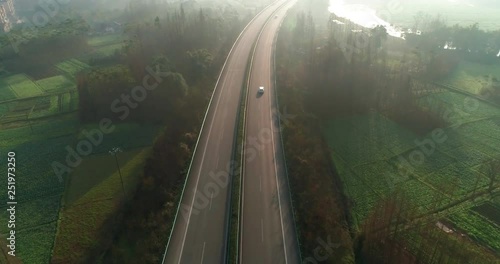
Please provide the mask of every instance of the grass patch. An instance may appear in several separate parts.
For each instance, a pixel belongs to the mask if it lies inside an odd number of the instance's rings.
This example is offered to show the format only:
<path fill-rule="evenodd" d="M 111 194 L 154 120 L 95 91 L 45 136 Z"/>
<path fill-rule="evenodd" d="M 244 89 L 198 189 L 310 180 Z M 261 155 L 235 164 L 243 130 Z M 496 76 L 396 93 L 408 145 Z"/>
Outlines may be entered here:
<path fill-rule="evenodd" d="M 113 44 L 121 43 L 123 40 L 124 39 L 122 35 L 120 34 L 111 34 L 113 35 L 95 36 L 93 37 L 88 39 L 88 45 L 96 47 L 108 45 Z"/>
<path fill-rule="evenodd" d="M 95 54 L 99 57 L 107 57 L 115 54 L 115 52 L 122 50 L 123 44 L 119 43 L 116 44 L 113 44 L 102 46 L 96 49 Z"/>
<path fill-rule="evenodd" d="M 74 171 L 71 176 L 71 184 L 68 185 L 65 196 L 65 205 L 70 206 L 81 198 L 95 186 L 97 186 L 108 177 L 117 171 L 117 168 L 115 158 L 109 154 L 101 154 L 88 157 L 80 165 L 81 168 Z M 116 154 L 119 164 L 123 165 L 141 153 L 144 149 L 138 149 Z M 123 182 L 126 188 L 132 186 L 127 182 Z M 100 198 L 109 198 L 113 196 L 102 197 Z"/>
<path fill-rule="evenodd" d="M 17 98 L 21 98 L 32 97 L 43 95 L 42 89 L 34 82 L 27 76 L 24 74 L 17 74 L 3 79 L 2 82 L 9 87 L 10 87 L 11 91 L 15 94 Z M 8 92 L 4 91 L 3 94 L 8 97 Z M 4 89 L 6 87 L 1 87 Z"/>
<path fill-rule="evenodd" d="M 118 204 L 121 199 L 121 185 L 118 171 L 114 170 L 111 174 L 104 175 L 105 171 L 100 174 L 102 178 L 100 182 L 84 194 L 75 192 L 80 186 L 71 186 L 67 189 L 72 191 L 67 193 L 67 198 L 78 199 L 67 205 L 61 210 L 57 237 L 56 238 L 52 261 L 58 263 L 71 263 L 80 261 L 85 257 L 85 252 L 98 244 L 98 240 L 100 228 L 105 222 L 118 208 Z M 119 163 L 123 162 L 121 169 L 122 176 L 128 190 L 130 190 L 135 184 L 147 158 L 150 154 L 152 148 L 145 148 L 139 151 L 134 151 L 135 155 L 126 161 L 122 161 L 119 153 Z M 86 177 L 95 172 L 93 169 L 100 165 L 107 164 L 112 168 L 116 168 L 116 164 L 112 163 L 111 156 L 101 156 L 97 157 L 91 157 L 84 160 L 83 164 L 76 169 L 72 177 Z M 87 184 L 91 184 L 97 177 L 92 176 Z M 70 185 L 81 183 L 81 180 L 74 180 Z M 74 234 L 79 234 L 79 239 L 74 239 Z M 80 178 L 84 181 L 87 178 Z"/>
<path fill-rule="evenodd" d="M 154 139 L 161 128 L 161 126 L 155 125 L 144 125 L 132 123 L 123 123 L 121 124 L 115 124 L 113 132 L 104 135 L 102 143 L 93 148 L 93 154 L 106 153 L 113 148 L 117 147 L 125 151 L 129 149 L 139 148 L 153 145 Z M 83 126 L 77 139 L 85 139 L 84 131 L 88 131 L 89 133 L 98 127 L 97 123 Z M 131 138 L 132 134 L 134 138 Z"/>

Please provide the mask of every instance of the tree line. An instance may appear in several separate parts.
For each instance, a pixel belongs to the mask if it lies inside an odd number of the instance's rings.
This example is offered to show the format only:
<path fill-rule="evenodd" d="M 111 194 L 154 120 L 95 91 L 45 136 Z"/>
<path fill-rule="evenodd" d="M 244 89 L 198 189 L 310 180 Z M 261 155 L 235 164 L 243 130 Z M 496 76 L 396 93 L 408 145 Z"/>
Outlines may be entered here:
<path fill-rule="evenodd" d="M 81 105 L 80 119 L 84 122 L 93 122 L 109 112 L 109 102 L 125 90 L 134 87 L 144 76 L 146 68 L 169 73 L 153 92 L 151 99 L 147 99 L 130 114 L 130 121 L 139 122 L 155 122 L 164 124 L 165 129 L 154 142 L 152 155 L 148 158 L 140 176 L 140 181 L 131 198 L 123 202 L 120 210 L 102 227 L 98 245 L 89 251 L 87 262 L 92 263 L 160 263 L 175 216 L 187 170 L 202 119 L 219 71 L 227 53 L 248 18 L 238 18 L 229 26 L 215 23 L 220 17 L 207 16 L 204 10 L 183 17 L 182 12 L 176 10 L 168 13 L 167 18 L 151 17 L 151 21 L 129 28 L 127 34 L 131 37 L 125 49 L 124 65 L 96 69 L 80 77 L 79 86 Z M 186 45 L 193 38 L 198 38 L 196 42 Z M 211 33 L 218 32 L 216 39 Z M 202 30 L 206 34 L 198 35 Z"/>

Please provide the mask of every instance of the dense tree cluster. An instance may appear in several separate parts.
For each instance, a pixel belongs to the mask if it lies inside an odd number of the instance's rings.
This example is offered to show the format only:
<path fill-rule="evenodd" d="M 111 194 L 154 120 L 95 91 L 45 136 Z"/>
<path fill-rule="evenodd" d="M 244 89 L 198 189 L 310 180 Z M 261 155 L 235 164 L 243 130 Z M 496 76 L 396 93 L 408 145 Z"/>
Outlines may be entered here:
<path fill-rule="evenodd" d="M 414 16 L 414 32 L 418 29 L 422 30 L 422 35 L 412 34 L 406 34 L 407 42 L 423 52 L 442 52 L 445 48 L 454 52 L 454 56 L 459 56 L 466 59 L 483 63 L 500 63 L 500 58 L 496 56 L 500 50 L 500 30 L 492 31 L 487 31 L 480 29 L 478 23 L 467 26 L 456 25 L 448 26 L 445 20 L 439 16 L 433 18 L 421 12 Z"/>

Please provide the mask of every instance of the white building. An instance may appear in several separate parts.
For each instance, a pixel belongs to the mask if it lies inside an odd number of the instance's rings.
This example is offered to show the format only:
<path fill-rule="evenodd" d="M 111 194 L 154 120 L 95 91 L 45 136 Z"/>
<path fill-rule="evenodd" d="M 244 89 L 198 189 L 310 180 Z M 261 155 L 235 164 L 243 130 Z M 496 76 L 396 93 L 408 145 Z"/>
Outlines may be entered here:
<path fill-rule="evenodd" d="M 0 0 L 0 32 L 9 32 L 12 26 L 12 21 L 15 21 L 15 11 L 14 7 L 13 0 Z"/>

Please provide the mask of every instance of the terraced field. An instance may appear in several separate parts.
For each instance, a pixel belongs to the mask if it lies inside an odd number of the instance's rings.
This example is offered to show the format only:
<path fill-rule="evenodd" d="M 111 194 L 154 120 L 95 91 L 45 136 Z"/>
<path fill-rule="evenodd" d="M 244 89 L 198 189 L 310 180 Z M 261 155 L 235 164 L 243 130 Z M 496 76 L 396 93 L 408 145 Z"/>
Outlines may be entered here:
<path fill-rule="evenodd" d="M 19 98 L 34 97 L 39 96 L 43 94 L 43 90 L 25 74 L 18 74 L 7 77 L 0 80 L 0 100 L 2 101 L 15 99 Z"/>

